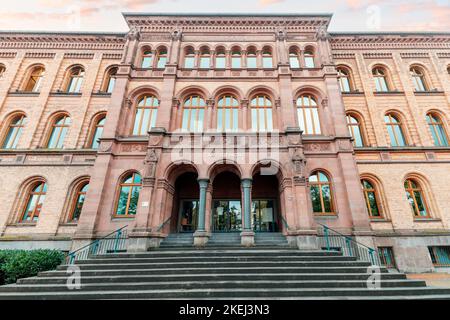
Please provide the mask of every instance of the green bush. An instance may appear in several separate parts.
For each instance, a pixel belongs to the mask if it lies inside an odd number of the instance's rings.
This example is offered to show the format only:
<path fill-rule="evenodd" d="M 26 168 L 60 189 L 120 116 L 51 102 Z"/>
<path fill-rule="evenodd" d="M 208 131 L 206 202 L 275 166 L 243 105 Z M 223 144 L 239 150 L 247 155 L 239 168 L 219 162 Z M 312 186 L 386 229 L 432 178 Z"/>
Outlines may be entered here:
<path fill-rule="evenodd" d="M 54 270 L 58 265 L 62 263 L 64 259 L 64 253 L 56 250 L 0 250 L 0 284 L 6 284 L 15 283 L 18 279 L 35 276 L 42 271 Z"/>

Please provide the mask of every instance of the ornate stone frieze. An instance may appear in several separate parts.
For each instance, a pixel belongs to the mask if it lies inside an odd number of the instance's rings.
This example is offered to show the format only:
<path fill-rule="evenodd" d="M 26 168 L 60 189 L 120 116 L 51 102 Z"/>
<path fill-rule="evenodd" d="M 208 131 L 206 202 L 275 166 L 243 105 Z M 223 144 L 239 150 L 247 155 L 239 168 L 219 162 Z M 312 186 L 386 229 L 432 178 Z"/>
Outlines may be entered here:
<path fill-rule="evenodd" d="M 94 57 L 94 53 L 88 53 L 74 52 L 64 53 L 64 58 L 69 59 L 67 58 L 74 59 L 93 59 Z"/>
<path fill-rule="evenodd" d="M 429 58 L 429 54 L 426 52 L 402 52 L 404 53 L 400 53 L 401 58 Z"/>
<path fill-rule="evenodd" d="M 369 59 L 388 59 L 392 58 L 392 53 L 390 52 L 364 52 L 363 55 L 364 58 Z"/>
<path fill-rule="evenodd" d="M 52 59 L 55 57 L 56 53 L 52 52 L 28 52 L 25 54 L 25 58 L 35 58 L 48 59 Z"/>
<path fill-rule="evenodd" d="M 315 152 L 319 152 L 330 151 L 331 149 L 330 144 L 328 143 L 311 143 L 309 144 L 305 144 L 304 146 L 304 150 L 306 151 Z"/>
<path fill-rule="evenodd" d="M 4 59 L 5 58 L 15 58 L 17 54 L 16 52 L 0 52 L 0 58 Z"/>
<path fill-rule="evenodd" d="M 121 60 L 123 55 L 120 53 L 104 53 L 103 55 L 103 59 L 120 60 Z"/>
<path fill-rule="evenodd" d="M 122 144 L 121 147 L 121 151 L 124 152 L 145 152 L 147 148 L 147 146 L 143 144 L 132 144 L 126 143 L 128 144 Z"/>
<path fill-rule="evenodd" d="M 344 52 L 342 53 L 333 53 L 332 55 L 334 60 L 335 59 L 354 59 L 355 57 L 355 53 L 350 53 Z"/>

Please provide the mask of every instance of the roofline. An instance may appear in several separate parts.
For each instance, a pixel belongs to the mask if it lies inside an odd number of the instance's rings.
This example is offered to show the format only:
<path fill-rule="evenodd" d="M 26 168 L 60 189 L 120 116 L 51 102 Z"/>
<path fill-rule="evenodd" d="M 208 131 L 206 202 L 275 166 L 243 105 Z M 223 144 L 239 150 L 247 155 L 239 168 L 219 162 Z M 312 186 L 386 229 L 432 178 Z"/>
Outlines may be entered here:
<path fill-rule="evenodd" d="M 123 37 L 126 36 L 127 32 L 88 32 L 90 31 L 82 32 L 75 32 L 45 31 L 38 31 L 22 30 L 24 31 L 18 30 L 0 30 L 0 36 L 3 35 L 17 35 L 21 34 L 30 35 L 54 35 L 81 36 L 119 36 Z"/>
<path fill-rule="evenodd" d="M 284 13 L 272 13 L 274 14 L 266 13 L 165 13 L 143 12 L 142 13 L 136 12 L 121 12 L 124 17 L 130 16 L 129 17 L 147 16 L 152 17 L 326 17 L 330 18 L 334 15 L 331 13 L 310 13 L 306 14 Z"/>
<path fill-rule="evenodd" d="M 384 32 L 330 32 L 328 33 L 332 36 L 390 36 L 388 35 L 395 36 L 450 36 L 450 32 L 420 32 L 398 31 L 386 31 Z"/>

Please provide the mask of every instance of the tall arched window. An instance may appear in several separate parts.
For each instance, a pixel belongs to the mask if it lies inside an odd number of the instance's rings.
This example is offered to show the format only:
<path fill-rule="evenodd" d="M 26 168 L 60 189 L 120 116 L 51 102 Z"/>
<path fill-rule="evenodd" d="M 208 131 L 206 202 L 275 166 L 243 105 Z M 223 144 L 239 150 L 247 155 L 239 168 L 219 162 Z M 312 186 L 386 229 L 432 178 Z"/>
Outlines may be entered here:
<path fill-rule="evenodd" d="M 241 68 L 242 59 L 241 52 L 239 48 L 233 48 L 232 52 L 231 53 L 231 66 L 233 69 L 237 69 Z"/>
<path fill-rule="evenodd" d="M 260 132 L 265 132 L 265 131 L 269 132 L 273 130 L 273 120 L 272 109 L 273 107 L 272 102 L 268 96 L 264 95 L 258 95 L 251 100 L 252 129 L 253 131 Z"/>
<path fill-rule="evenodd" d="M 47 141 L 47 148 L 54 148 L 58 149 L 63 148 L 64 141 L 67 134 L 67 132 L 71 123 L 71 120 L 69 116 L 65 115 L 61 115 L 57 117 L 56 117 L 52 124 L 51 129 L 51 131 Z"/>
<path fill-rule="evenodd" d="M 220 69 L 225 69 L 226 67 L 226 58 L 225 49 L 222 47 L 218 47 L 220 48 L 217 48 L 215 56 L 215 68 Z"/>
<path fill-rule="evenodd" d="M 378 193 L 373 183 L 370 181 L 366 179 L 362 179 L 361 182 L 365 198 L 368 211 L 370 219 L 371 218 L 380 218 L 382 217 L 380 208 L 379 203 L 379 198 Z"/>
<path fill-rule="evenodd" d="M 419 183 L 415 180 L 411 179 L 407 179 L 404 184 L 405 189 L 407 198 L 412 210 L 415 217 L 421 218 L 425 218 L 429 217 L 429 214 L 422 189 Z"/>
<path fill-rule="evenodd" d="M 386 114 L 384 118 L 387 128 L 391 143 L 391 146 L 395 147 L 400 146 L 406 146 L 406 142 L 401 122 L 397 116 L 391 113 L 387 114 Z"/>
<path fill-rule="evenodd" d="M 152 68 L 153 64 L 153 52 L 149 49 L 144 49 L 142 53 L 141 64 L 141 68 Z"/>
<path fill-rule="evenodd" d="M 413 82 L 415 90 L 416 91 L 420 92 L 427 91 L 428 88 L 427 87 L 424 74 L 423 69 L 422 69 L 418 67 L 412 67 L 410 70 L 410 72 Z"/>
<path fill-rule="evenodd" d="M 317 103 L 315 97 L 310 95 L 306 94 L 301 96 L 297 100 L 297 111 L 299 126 L 303 133 L 309 135 L 317 134 L 321 134 L 321 129 Z"/>
<path fill-rule="evenodd" d="M 120 183 L 119 188 L 119 193 L 115 212 L 115 216 L 125 217 L 129 216 L 133 216 L 136 214 L 139 195 L 142 185 L 141 180 L 141 176 L 137 173 L 131 173 L 123 178 Z"/>
<path fill-rule="evenodd" d="M 194 68 L 195 64 L 195 53 L 194 48 L 190 47 L 188 47 L 185 49 L 184 62 L 184 68 L 190 69 Z"/>
<path fill-rule="evenodd" d="M 339 85 L 340 85 L 341 92 L 350 92 L 353 90 L 352 85 L 351 79 L 350 72 L 349 70 L 345 68 L 339 67 L 338 69 L 337 67 Z"/>
<path fill-rule="evenodd" d="M 312 49 L 306 49 L 304 53 L 304 60 L 305 68 L 315 68 L 314 55 L 314 53 Z"/>
<path fill-rule="evenodd" d="M 250 47 L 247 52 L 247 68 L 252 69 L 256 69 L 257 67 L 257 57 L 256 50 L 254 47 Z"/>
<path fill-rule="evenodd" d="M 9 122 L 7 131 L 3 140 L 2 147 L 4 149 L 14 149 L 16 148 L 24 127 L 26 123 L 26 116 L 22 114 L 19 114 L 12 117 L 10 122 Z"/>
<path fill-rule="evenodd" d="M 27 195 L 27 199 L 25 207 L 20 220 L 22 222 L 37 222 L 41 212 L 42 206 L 44 202 L 47 190 L 47 184 L 43 181 L 39 181 L 32 186 L 29 191 Z"/>
<path fill-rule="evenodd" d="M 88 190 L 89 186 L 89 182 L 86 181 L 82 183 L 76 188 L 76 191 L 73 198 L 73 202 L 71 205 L 71 207 L 68 221 L 71 222 L 76 222 L 78 221 L 81 214 L 82 208 L 84 204 L 86 198 L 86 194 Z"/>
<path fill-rule="evenodd" d="M 273 68 L 273 62 L 272 49 L 269 47 L 264 47 L 262 53 L 263 68 Z"/>
<path fill-rule="evenodd" d="M 379 67 L 377 67 L 372 70 L 372 73 L 375 85 L 375 88 L 377 92 L 386 92 L 390 90 L 388 83 L 386 72 L 383 68 Z"/>
<path fill-rule="evenodd" d="M 97 149 L 99 146 L 99 139 L 101 138 L 103 131 L 104 126 L 106 119 L 106 115 L 101 115 L 95 119 L 94 126 L 92 130 L 92 132 L 89 145 L 91 149 Z"/>
<path fill-rule="evenodd" d="M 84 78 L 85 73 L 84 68 L 80 67 L 75 67 L 71 69 L 70 69 L 68 73 L 68 78 L 66 88 L 66 92 L 71 93 L 79 93 L 81 90 Z"/>
<path fill-rule="evenodd" d="M 211 60 L 211 56 L 209 48 L 205 47 L 201 49 L 200 54 L 200 62 L 199 67 L 203 69 L 209 69 L 210 67 Z"/>
<path fill-rule="evenodd" d="M 299 49 L 295 47 L 291 47 L 289 51 L 289 57 L 290 67 L 295 69 L 296 68 L 300 68 L 300 51 Z"/>
<path fill-rule="evenodd" d="M 41 87 L 43 76 L 44 78 L 45 71 L 44 67 L 40 66 L 37 66 L 32 69 L 26 82 L 24 89 L 25 92 L 39 92 Z"/>
<path fill-rule="evenodd" d="M 118 69 L 117 67 L 113 67 L 108 70 L 107 71 L 103 86 L 102 91 L 108 93 L 112 93 L 116 82 L 116 77 Z"/>
<path fill-rule="evenodd" d="M 432 113 L 428 113 L 426 116 L 426 120 L 429 126 L 434 142 L 435 146 L 448 146 L 448 138 L 442 121 L 439 115 Z"/>
<path fill-rule="evenodd" d="M 332 192 L 330 179 L 324 172 L 320 171 L 315 171 L 310 175 L 309 180 L 310 192 L 312 203 L 313 211 L 314 213 L 325 214 L 334 213 Z"/>
<path fill-rule="evenodd" d="M 147 135 L 148 131 L 156 125 L 157 114 L 159 105 L 159 100 L 155 96 L 151 95 L 146 95 L 139 99 L 136 107 L 136 111 L 133 130 L 133 135 Z"/>
<path fill-rule="evenodd" d="M 347 114 L 346 118 L 347 120 L 347 124 L 349 131 L 349 132 L 353 139 L 353 143 L 355 147 L 363 147 L 364 145 L 364 140 L 363 138 L 361 124 L 358 118 L 358 117 L 355 116 L 351 114 Z"/>
<path fill-rule="evenodd" d="M 0 78 L 3 77 L 4 74 L 6 70 L 6 67 L 2 64 L 0 64 Z"/>
<path fill-rule="evenodd" d="M 238 119 L 239 105 L 238 100 L 234 97 L 230 95 L 224 95 L 219 99 L 217 109 L 217 130 L 220 131 L 230 131 L 230 130 L 234 131 L 238 130 Z"/>
<path fill-rule="evenodd" d="M 164 47 L 160 48 L 159 48 L 157 52 L 157 68 L 160 69 L 164 69 L 166 65 L 167 61 L 167 49 Z"/>
<path fill-rule="evenodd" d="M 197 95 L 190 95 L 184 102 L 183 107 L 182 130 L 192 132 L 203 132 L 204 117 L 205 109 L 206 105 L 205 100 L 201 97 Z"/>

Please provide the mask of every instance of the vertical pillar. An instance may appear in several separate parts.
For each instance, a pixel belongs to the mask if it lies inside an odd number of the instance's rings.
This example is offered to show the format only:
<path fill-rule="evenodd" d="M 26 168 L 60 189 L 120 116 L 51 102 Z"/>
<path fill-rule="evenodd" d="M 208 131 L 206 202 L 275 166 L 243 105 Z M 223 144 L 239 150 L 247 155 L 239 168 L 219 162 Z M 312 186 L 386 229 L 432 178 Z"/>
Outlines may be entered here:
<path fill-rule="evenodd" d="M 206 200 L 208 184 L 209 184 L 209 179 L 198 179 L 199 186 L 200 190 L 199 202 L 198 221 L 197 229 L 194 235 L 194 246 L 204 246 L 207 242 L 209 237 L 205 227 Z"/>
<path fill-rule="evenodd" d="M 254 233 L 251 227 L 251 193 L 252 179 L 246 178 L 241 181 L 242 185 L 244 198 L 243 203 L 244 219 L 243 230 L 241 233 L 241 244 L 244 246 L 254 246 Z"/>

